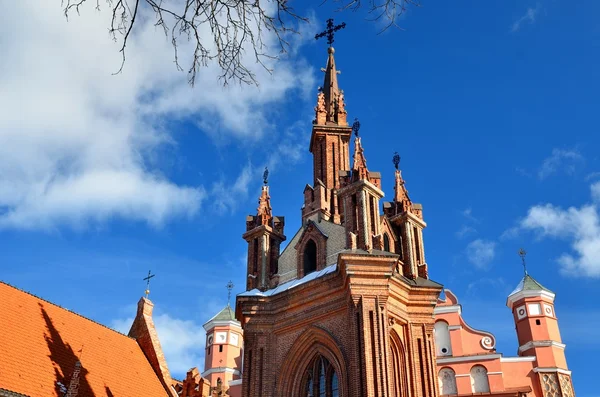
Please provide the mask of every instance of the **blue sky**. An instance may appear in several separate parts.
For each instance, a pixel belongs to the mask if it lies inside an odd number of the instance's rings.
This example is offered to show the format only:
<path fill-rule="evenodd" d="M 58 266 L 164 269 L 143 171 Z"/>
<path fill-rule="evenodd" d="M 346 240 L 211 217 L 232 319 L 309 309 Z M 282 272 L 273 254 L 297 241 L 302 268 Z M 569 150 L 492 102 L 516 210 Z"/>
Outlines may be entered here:
<path fill-rule="evenodd" d="M 233 280 L 237 294 L 243 290 L 246 246 L 242 238 L 246 214 L 255 213 L 264 165 L 269 165 L 273 212 L 286 217 L 286 235 L 291 238 L 299 226 L 303 187 L 313 179 L 308 149 L 312 112 L 326 57 L 326 45 L 311 39 L 331 15 L 348 25 L 335 39 L 336 60 L 350 118 L 359 117 L 369 169 L 381 172 L 388 200 L 393 194 L 393 151 L 402 154 L 401 167 L 412 199 L 424 205 L 426 255 L 431 277 L 457 293 L 469 324 L 496 333 L 499 351 L 511 357 L 518 349 L 512 319 L 504 300 L 523 275 L 517 250 L 526 247 L 529 273 L 557 294 L 556 308 L 576 391 L 582 397 L 599 396 L 593 385 L 589 356 L 600 352 L 596 339 L 600 320 L 595 291 L 600 285 L 600 141 L 598 113 L 600 84 L 598 2 L 543 1 L 425 2 L 419 9 L 411 9 L 399 22 L 404 30 L 392 29 L 378 35 L 381 24 L 367 21 L 365 12 L 336 14 L 332 3 L 305 10 L 317 23 L 301 27 L 302 36 L 293 38 L 291 54 L 275 64 L 273 76 L 255 67 L 261 86 L 219 86 L 214 65 L 204 69 L 195 88 L 188 87 L 185 74 L 175 71 L 168 42 L 144 19 L 134 35 L 123 74 L 112 76 L 119 64 L 118 47 L 106 37 L 106 15 L 89 8 L 65 23 L 59 3 L 33 6 L 33 1 L 22 1 L 0 16 L 0 38 L 12 33 L 22 41 L 0 41 L 0 93 L 0 279 L 98 321 L 126 331 L 145 287 L 142 279 L 150 268 L 156 275 L 151 286 L 158 329 L 174 376 L 182 377 L 189 366 L 203 367 L 204 334 L 201 325 L 227 303 L 226 282 Z"/>

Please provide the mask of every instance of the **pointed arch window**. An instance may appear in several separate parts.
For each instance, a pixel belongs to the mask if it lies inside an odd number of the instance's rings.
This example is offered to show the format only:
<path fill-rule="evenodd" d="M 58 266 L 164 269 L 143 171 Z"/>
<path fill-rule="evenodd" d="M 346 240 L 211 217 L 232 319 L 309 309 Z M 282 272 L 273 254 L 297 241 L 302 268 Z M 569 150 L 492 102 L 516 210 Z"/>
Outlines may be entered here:
<path fill-rule="evenodd" d="M 450 395 L 457 394 L 457 390 L 456 377 L 455 371 L 450 368 L 444 368 L 439 371 L 438 377 L 439 383 L 440 395 Z"/>
<path fill-rule="evenodd" d="M 486 393 L 490 392 L 487 370 L 484 366 L 480 365 L 476 365 L 471 368 L 470 372 L 471 384 L 473 393 Z"/>
<path fill-rule="evenodd" d="M 391 252 L 390 249 L 390 241 L 389 237 L 387 233 L 384 233 L 383 240 L 384 247 L 384 251 Z"/>
<path fill-rule="evenodd" d="M 314 240 L 310 239 L 306 244 L 304 248 L 303 259 L 303 264 L 304 276 L 312 272 L 316 271 L 317 265 L 317 248 L 316 244 Z"/>
<path fill-rule="evenodd" d="M 392 387 L 394 391 L 394 395 L 399 396 L 407 395 L 408 391 L 408 380 L 406 372 L 406 359 L 404 345 L 395 330 L 390 331 L 390 343 L 392 355 L 391 354 L 393 368 L 392 375 L 393 375 L 392 382 L 393 382 Z"/>
<path fill-rule="evenodd" d="M 303 385 L 303 390 L 302 397 L 339 397 L 338 377 L 333 367 L 325 357 L 318 355 L 311 363 L 306 370 Z"/>

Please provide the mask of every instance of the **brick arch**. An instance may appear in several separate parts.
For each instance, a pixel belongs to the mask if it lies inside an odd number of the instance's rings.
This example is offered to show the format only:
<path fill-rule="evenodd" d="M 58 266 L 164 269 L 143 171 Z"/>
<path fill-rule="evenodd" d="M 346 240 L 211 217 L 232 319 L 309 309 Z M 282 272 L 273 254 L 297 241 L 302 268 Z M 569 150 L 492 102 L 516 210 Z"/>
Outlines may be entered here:
<path fill-rule="evenodd" d="M 301 397 L 299 394 L 303 383 L 305 370 L 313 363 L 316 357 L 320 355 L 327 359 L 335 371 L 338 376 L 339 395 L 343 397 L 348 395 L 348 377 L 346 372 L 347 362 L 344 357 L 339 344 L 329 332 L 321 328 L 313 326 L 302 333 L 298 338 L 287 354 L 281 369 L 279 377 L 277 381 L 277 390 L 276 395 L 280 396 Z"/>

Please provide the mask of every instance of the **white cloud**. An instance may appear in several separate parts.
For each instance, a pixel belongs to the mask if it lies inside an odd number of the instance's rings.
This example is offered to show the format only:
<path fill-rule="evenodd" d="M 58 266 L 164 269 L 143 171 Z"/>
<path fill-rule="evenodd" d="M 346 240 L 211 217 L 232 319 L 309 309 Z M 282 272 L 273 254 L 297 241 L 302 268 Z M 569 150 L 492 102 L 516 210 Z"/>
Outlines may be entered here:
<path fill-rule="evenodd" d="M 575 149 L 571 150 L 555 149 L 552 152 L 551 156 L 547 157 L 543 162 L 538 172 L 538 178 L 542 180 L 555 173 L 560 170 L 568 174 L 572 174 L 574 172 L 576 164 L 580 162 L 585 158 Z"/>
<path fill-rule="evenodd" d="M 193 367 L 198 367 L 201 372 L 204 370 L 204 363 L 205 331 L 202 326 L 190 320 L 184 320 L 172 317 L 167 314 L 154 315 L 153 318 L 159 339 L 167 364 L 172 376 L 179 379 L 183 378 L 188 370 Z M 127 334 L 134 320 L 133 318 L 114 320 L 111 325 L 112 328 L 122 333 Z"/>
<path fill-rule="evenodd" d="M 541 8 L 540 4 L 538 3 L 535 8 L 529 7 L 523 16 L 522 16 L 513 23 L 511 27 L 511 32 L 517 32 L 520 28 L 522 24 L 528 22 L 532 24 L 536 21 L 537 16 Z"/>
<path fill-rule="evenodd" d="M 167 148 L 176 147 L 176 133 L 163 127 L 169 119 L 191 119 L 206 127 L 205 132 L 214 137 L 244 137 L 253 140 L 265 133 L 278 133 L 266 113 L 273 104 L 284 99 L 295 89 L 305 94 L 308 87 L 314 87 L 312 71 L 302 60 L 272 63 L 275 72 L 271 75 L 259 65 L 250 65 L 260 82 L 260 87 L 232 85 L 222 88 L 217 79 L 219 71 L 215 64 L 201 70 L 194 90 L 187 83 L 187 75 L 175 70 L 171 45 L 160 30 L 154 27 L 152 18 L 141 17 L 128 45 L 128 57 L 122 74 L 112 76 L 120 64 L 119 43 L 112 42 L 106 32 L 110 17 L 106 6 L 101 13 L 94 10 L 94 2 L 86 2 L 79 17 L 74 13 L 66 23 L 59 3 L 26 0 L 17 2 L 0 15 L 0 37 L 19 37 L 0 42 L 3 61 L 0 65 L 0 218 L 0 228 L 53 228 L 66 224 L 84 228 L 89 222 L 102 222 L 115 217 L 142 221 L 158 226 L 174 217 L 196 215 L 206 195 L 203 187 L 176 184 L 160 171 L 160 158 Z M 266 45 L 274 45 L 274 38 L 267 33 Z M 182 55 L 188 44 L 180 43 Z"/>
<path fill-rule="evenodd" d="M 477 230 L 471 226 L 463 225 L 462 226 L 455 234 L 457 238 L 461 239 L 470 234 L 475 233 L 476 235 L 477 231 Z"/>
<path fill-rule="evenodd" d="M 486 269 L 495 257 L 495 251 L 496 243 L 494 242 L 481 239 L 476 239 L 468 244 L 466 248 L 467 260 L 478 268 L 482 269 Z"/>
<path fill-rule="evenodd" d="M 558 259 L 563 274 L 574 276 L 595 277 L 600 277 L 600 216 L 598 208 L 600 201 L 600 181 L 591 186 L 591 192 L 593 203 L 584 205 L 579 208 L 571 207 L 566 210 L 549 204 L 539 205 L 530 208 L 525 218 L 520 221 L 519 225 L 520 229 L 530 230 L 538 232 L 541 237 L 548 237 L 566 240 L 570 242 L 573 253 L 563 253 Z"/>

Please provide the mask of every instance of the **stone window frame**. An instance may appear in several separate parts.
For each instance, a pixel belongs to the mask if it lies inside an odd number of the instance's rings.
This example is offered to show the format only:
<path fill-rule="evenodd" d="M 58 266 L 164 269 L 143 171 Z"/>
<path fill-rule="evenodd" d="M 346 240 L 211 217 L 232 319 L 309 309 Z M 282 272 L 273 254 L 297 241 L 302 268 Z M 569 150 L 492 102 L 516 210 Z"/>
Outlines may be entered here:
<path fill-rule="evenodd" d="M 449 367 L 442 367 L 438 372 L 439 392 L 440 396 L 445 395 L 457 395 L 458 393 L 458 389 L 456 379 L 456 373 L 453 368 Z M 444 388 L 444 383 L 441 376 L 442 372 L 449 373 L 452 375 L 453 384 L 455 392 L 456 393 L 448 394 L 443 394 Z"/>
<path fill-rule="evenodd" d="M 471 368 L 469 372 L 469 375 L 471 383 L 471 389 L 473 393 L 488 393 L 490 392 L 490 388 L 488 372 L 487 368 L 484 365 L 480 364 L 476 364 L 471 367 Z M 477 368 L 483 368 L 485 377 L 485 383 L 487 386 L 486 390 L 476 390 L 475 379 L 473 375 L 473 370 Z"/>

